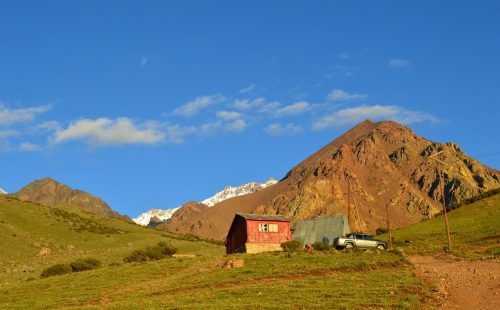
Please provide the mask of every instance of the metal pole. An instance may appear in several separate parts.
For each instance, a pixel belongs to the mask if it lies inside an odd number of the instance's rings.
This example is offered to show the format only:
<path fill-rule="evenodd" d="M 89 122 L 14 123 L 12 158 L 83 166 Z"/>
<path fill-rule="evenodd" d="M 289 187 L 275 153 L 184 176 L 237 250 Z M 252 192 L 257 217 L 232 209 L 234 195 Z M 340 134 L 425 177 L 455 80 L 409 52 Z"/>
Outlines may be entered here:
<path fill-rule="evenodd" d="M 447 214 L 445 199 L 444 186 L 444 180 L 441 163 L 437 161 L 438 166 L 438 170 L 440 178 L 440 184 L 442 197 L 442 201 L 444 216 L 445 221 L 446 229 L 448 244 L 448 253 L 451 253 L 452 248 L 451 245 L 451 239 L 448 221 Z"/>

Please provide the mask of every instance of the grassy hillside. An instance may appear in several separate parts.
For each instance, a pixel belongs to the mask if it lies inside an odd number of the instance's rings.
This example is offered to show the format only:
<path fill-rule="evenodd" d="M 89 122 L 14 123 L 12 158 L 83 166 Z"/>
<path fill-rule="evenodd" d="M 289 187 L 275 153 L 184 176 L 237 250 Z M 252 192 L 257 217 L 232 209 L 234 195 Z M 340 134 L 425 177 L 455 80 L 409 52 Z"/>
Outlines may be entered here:
<path fill-rule="evenodd" d="M 80 258 L 91 257 L 101 260 L 104 265 L 121 262 L 124 256 L 136 249 L 142 248 L 153 245 L 160 241 L 166 241 L 177 247 L 181 253 L 215 256 L 224 254 L 224 247 L 209 243 L 189 241 L 175 235 L 144 228 L 135 224 L 129 223 L 119 219 L 96 215 L 77 207 L 67 206 L 49 207 L 34 203 L 20 201 L 12 197 L 0 196 L 0 236 L 1 240 L 0 263 L 0 284 L 11 283 L 25 280 L 31 277 L 38 277 L 42 270 L 48 266 Z M 42 252 L 47 252 L 45 257 Z"/>
<path fill-rule="evenodd" d="M 36 309 L 57 308 L 155 309 L 164 308 L 173 309 L 236 309 L 263 308 L 267 309 L 316 308 L 340 309 L 345 308 L 400 308 L 414 309 L 426 304 L 430 294 L 423 285 L 413 274 L 412 269 L 401 256 L 389 253 L 378 254 L 348 253 L 306 253 L 289 256 L 285 253 L 268 253 L 257 255 L 234 255 L 230 257 L 243 259 L 245 263 L 242 268 L 222 269 L 221 264 L 228 258 L 203 256 L 187 259 L 173 258 L 152 262 L 106 267 L 90 271 L 35 280 L 0 288 L 1 303 L 5 308 L 14 307 Z"/>
<path fill-rule="evenodd" d="M 448 217 L 452 241 L 452 248 L 453 254 L 466 258 L 474 258 L 488 254 L 498 253 L 500 244 L 500 193 L 474 202 L 452 211 L 448 213 Z M 402 229 L 396 230 L 393 234 L 395 245 L 403 247 L 405 253 L 412 254 L 431 254 L 443 252 L 443 248 L 447 247 L 447 241 L 444 220 L 444 216 L 441 215 L 437 217 Z M 406 239 L 412 243 L 405 243 Z"/>
<path fill-rule="evenodd" d="M 235 309 L 258 308 L 266 309 L 315 308 L 342 309 L 375 308 L 427 309 L 437 308 L 434 290 L 415 276 L 413 267 L 400 255 L 390 252 L 322 252 L 289 254 L 280 252 L 251 255 L 224 255 L 222 246 L 195 240 L 189 241 L 180 236 L 143 228 L 120 220 L 101 217 L 67 206 L 51 208 L 0 197 L 0 232 L 5 250 L 0 253 L 0 264 L 11 271 L 0 273 L 3 283 L 0 287 L 0 308 L 19 308 L 42 309 L 52 308 L 119 309 L 150 309 L 165 308 L 188 309 Z M 500 195 L 498 194 L 450 212 L 449 216 L 456 252 L 470 257 L 480 255 L 498 247 L 498 240 Z M 446 244 L 443 217 L 438 217 L 395 232 L 395 239 L 406 253 L 439 253 Z M 159 241 L 167 241 L 178 247 L 181 253 L 199 254 L 193 257 L 174 258 L 138 263 L 123 263 L 122 258 L 133 250 L 154 244 Z M 101 260 L 105 263 L 98 269 L 40 279 L 39 275 L 43 268 L 52 264 L 90 256 Z M 231 259 L 243 259 L 245 264 L 242 268 L 222 269 L 224 262 Z M 52 254 L 46 257 L 38 255 L 42 247 L 52 248 Z M 22 272 L 23 264 L 32 267 L 34 271 Z M 413 243 L 404 243 L 408 239 Z"/>

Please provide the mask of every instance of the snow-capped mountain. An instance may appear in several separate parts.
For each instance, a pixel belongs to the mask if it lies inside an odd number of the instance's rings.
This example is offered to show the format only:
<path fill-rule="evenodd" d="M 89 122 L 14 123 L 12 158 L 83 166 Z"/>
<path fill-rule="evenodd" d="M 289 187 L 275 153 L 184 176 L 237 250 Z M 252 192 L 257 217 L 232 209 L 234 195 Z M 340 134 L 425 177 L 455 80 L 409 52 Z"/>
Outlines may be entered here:
<path fill-rule="evenodd" d="M 0 194 L 5 195 L 9 193 L 5 192 L 1 187 L 0 190 Z"/>
<path fill-rule="evenodd" d="M 214 206 L 214 205 L 223 201 L 234 197 L 252 193 L 259 191 L 278 182 L 275 178 L 271 178 L 263 183 L 251 182 L 237 187 L 229 186 L 226 187 L 221 191 L 210 197 L 200 202 L 210 207 Z M 150 222 L 151 218 L 156 216 L 161 220 L 166 220 L 170 218 L 180 207 L 169 209 L 164 210 L 156 209 L 152 209 L 146 212 L 141 214 L 137 217 L 132 220 L 138 224 L 143 226 L 147 226 Z"/>
<path fill-rule="evenodd" d="M 236 187 L 228 186 L 224 188 L 224 189 L 213 196 L 200 202 L 210 207 L 227 199 L 247 194 L 256 192 L 265 188 L 278 182 L 276 179 L 272 178 L 267 181 L 263 183 L 252 182 Z"/>
<path fill-rule="evenodd" d="M 146 212 L 141 214 L 137 217 L 133 219 L 134 222 L 138 224 L 143 226 L 147 226 L 150 222 L 151 218 L 156 217 L 163 221 L 164 220 L 168 219 L 180 208 L 174 208 L 172 209 L 163 210 L 157 209 L 152 209 Z"/>

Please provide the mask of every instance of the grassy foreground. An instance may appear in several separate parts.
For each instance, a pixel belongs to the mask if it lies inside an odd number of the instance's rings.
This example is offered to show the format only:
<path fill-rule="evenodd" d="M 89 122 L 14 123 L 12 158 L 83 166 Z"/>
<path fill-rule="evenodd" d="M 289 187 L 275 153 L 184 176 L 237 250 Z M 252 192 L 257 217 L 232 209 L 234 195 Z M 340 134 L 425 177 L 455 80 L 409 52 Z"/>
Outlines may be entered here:
<path fill-rule="evenodd" d="M 218 258 L 201 256 L 187 259 L 172 258 L 159 261 L 134 264 L 128 264 L 26 282 L 0 289 L 1 303 L 3 307 L 39 309 L 47 308 L 110 309 L 245 309 L 251 308 L 280 309 L 300 309 L 323 308 L 336 309 L 349 308 L 392 308 L 413 309 L 421 307 L 431 295 L 415 276 L 403 256 L 391 253 L 315 253 L 289 254 L 283 253 L 270 253 L 255 255 L 236 255 Z M 245 263 L 242 268 L 222 269 L 223 261 L 230 259 L 243 259 Z"/>

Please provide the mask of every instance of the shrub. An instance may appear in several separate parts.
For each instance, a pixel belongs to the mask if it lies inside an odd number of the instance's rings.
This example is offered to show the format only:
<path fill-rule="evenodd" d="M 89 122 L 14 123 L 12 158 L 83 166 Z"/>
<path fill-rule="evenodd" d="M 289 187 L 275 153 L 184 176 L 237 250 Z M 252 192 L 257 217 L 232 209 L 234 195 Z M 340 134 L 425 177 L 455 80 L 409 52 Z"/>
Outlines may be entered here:
<path fill-rule="evenodd" d="M 72 267 L 68 264 L 57 264 L 47 268 L 41 273 L 41 277 L 44 278 L 57 275 L 61 275 L 69 273 L 73 272 L 72 271 Z"/>
<path fill-rule="evenodd" d="M 95 269 L 97 268 L 101 265 L 101 261 L 98 260 L 93 258 L 88 258 L 84 259 L 79 259 L 71 263 L 70 264 L 71 268 L 73 272 L 78 272 L 82 271 Z"/>
<path fill-rule="evenodd" d="M 171 246 L 165 242 L 159 242 L 157 245 L 143 249 L 133 251 L 132 253 L 124 258 L 123 261 L 128 263 L 133 262 L 138 262 L 163 259 L 163 258 L 170 257 L 177 252 L 176 248 Z"/>
<path fill-rule="evenodd" d="M 296 240 L 291 240 L 289 241 L 288 241 L 281 243 L 281 248 L 285 251 L 290 253 L 293 252 L 297 252 L 301 247 L 301 242 Z"/>
<path fill-rule="evenodd" d="M 388 232 L 387 228 L 383 227 L 378 227 L 376 230 L 376 235 L 379 235 L 384 234 Z"/>
<path fill-rule="evenodd" d="M 313 249 L 317 251 L 328 251 L 333 248 L 330 245 L 323 242 L 316 242 L 312 244 Z"/>

